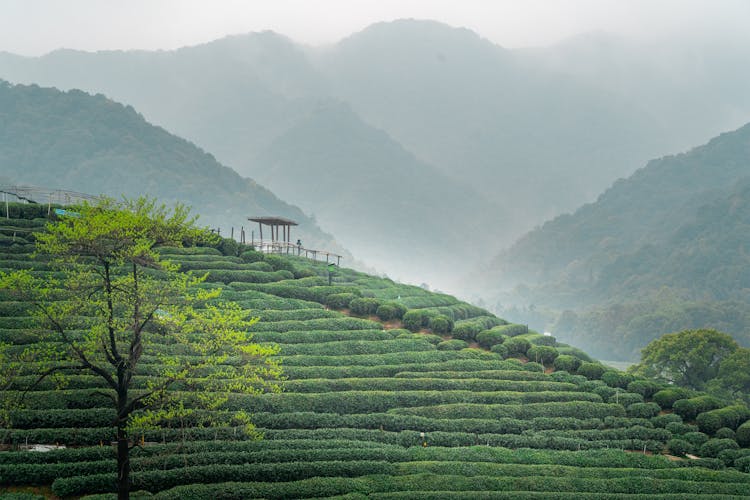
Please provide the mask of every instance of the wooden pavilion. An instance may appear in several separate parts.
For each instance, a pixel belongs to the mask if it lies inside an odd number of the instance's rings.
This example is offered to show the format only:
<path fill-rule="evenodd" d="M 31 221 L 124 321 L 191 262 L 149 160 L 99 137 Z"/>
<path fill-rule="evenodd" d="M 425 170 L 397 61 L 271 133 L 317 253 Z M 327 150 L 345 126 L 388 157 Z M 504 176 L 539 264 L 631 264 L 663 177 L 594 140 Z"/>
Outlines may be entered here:
<path fill-rule="evenodd" d="M 258 216 L 256 217 L 249 217 L 248 220 L 259 223 L 260 239 L 260 243 L 263 247 L 263 225 L 270 226 L 271 241 L 269 246 L 276 247 L 291 246 L 291 226 L 297 226 L 298 223 L 290 219 L 278 216 Z M 279 234 L 281 229 L 281 235 Z"/>

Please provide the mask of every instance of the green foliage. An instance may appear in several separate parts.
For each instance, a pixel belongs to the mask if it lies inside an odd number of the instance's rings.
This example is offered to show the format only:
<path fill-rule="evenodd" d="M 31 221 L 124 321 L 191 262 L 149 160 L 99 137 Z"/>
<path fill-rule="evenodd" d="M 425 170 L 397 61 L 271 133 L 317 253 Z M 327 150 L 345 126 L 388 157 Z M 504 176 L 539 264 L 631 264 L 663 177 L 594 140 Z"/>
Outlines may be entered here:
<path fill-rule="evenodd" d="M 697 390 L 701 389 L 712 379 L 716 378 L 721 362 L 735 351 L 738 347 L 735 341 L 728 335 L 714 330 L 703 329 L 699 330 L 687 330 L 677 333 L 667 334 L 658 339 L 651 342 L 643 349 L 641 362 L 632 368 L 634 373 L 644 375 L 648 377 L 658 377 L 681 386 Z"/>
<path fill-rule="evenodd" d="M 555 358 L 553 365 L 555 370 L 562 371 L 566 371 L 572 373 L 576 373 L 582 361 L 574 356 L 562 354 Z"/>
<path fill-rule="evenodd" d="M 721 451 L 725 450 L 738 449 L 739 445 L 732 439 L 710 439 L 702 445 L 701 445 L 698 452 L 700 456 L 707 457 L 717 457 Z"/>
<path fill-rule="evenodd" d="M 554 361 L 559 355 L 557 350 L 553 347 L 542 345 L 533 345 L 525 352 L 530 361 L 533 361 L 544 365 L 548 365 L 554 362 Z"/>
<path fill-rule="evenodd" d="M 722 407 L 722 402 L 718 399 L 711 396 L 698 396 L 693 398 L 678 400 L 672 406 L 675 413 L 679 415 L 685 420 L 693 420 L 701 413 L 716 409 Z"/>
<path fill-rule="evenodd" d="M 627 416 L 634 418 L 640 418 L 649 419 L 658 415 L 661 410 L 659 406 L 655 403 L 646 403 L 641 402 L 637 403 L 633 403 L 627 406 Z"/>
<path fill-rule="evenodd" d="M 653 394 L 653 400 L 663 409 L 671 409 L 676 401 L 683 399 L 686 399 L 692 396 L 693 392 L 685 388 L 671 387 L 666 389 L 662 389 Z"/>
<path fill-rule="evenodd" d="M 352 299 L 349 305 L 352 313 L 363 316 L 375 315 L 381 303 L 378 299 L 366 297 Z"/>
<path fill-rule="evenodd" d="M 501 344 L 496 344 L 491 347 L 490 351 L 499 355 L 504 359 L 509 357 L 509 353 L 508 349 L 505 345 Z"/>
<path fill-rule="evenodd" d="M 325 300 L 325 304 L 329 307 L 333 309 L 343 309 L 348 308 L 351 301 L 358 297 L 353 293 L 335 293 L 327 296 Z"/>
<path fill-rule="evenodd" d="M 621 372 L 617 370 L 607 370 L 601 375 L 600 379 L 604 382 L 609 386 L 615 388 L 619 388 L 626 389 L 630 383 L 634 381 L 634 376 Z"/>
<path fill-rule="evenodd" d="M 596 380 L 600 379 L 603 374 L 607 371 L 607 368 L 602 365 L 598 363 L 590 362 L 583 362 L 579 367 L 576 373 L 584 376 L 590 380 Z"/>
<path fill-rule="evenodd" d="M 640 394 L 646 399 L 651 399 L 655 394 L 663 389 L 664 385 L 654 380 L 642 379 L 637 379 L 629 382 L 626 387 L 627 391 Z"/>
<path fill-rule="evenodd" d="M 734 430 L 750 418 L 750 409 L 743 405 L 734 405 L 703 412 L 696 417 L 696 422 L 701 432 L 712 435 L 719 429 L 723 427 L 727 427 Z"/>
<path fill-rule="evenodd" d="M 746 403 L 750 401 L 750 349 L 740 347 L 720 362 L 718 374 L 712 385 L 721 391 L 725 391 L 732 397 L 739 397 L 744 399 Z"/>
<path fill-rule="evenodd" d="M 144 198 L 119 204 L 105 198 L 97 204 L 77 207 L 78 217 L 68 217 L 49 225 L 37 238 L 37 250 L 52 257 L 64 270 L 66 278 L 63 283 L 50 278 L 43 282 L 24 271 L 0 275 L 0 286 L 31 303 L 39 314 L 40 325 L 51 331 L 51 336 L 26 350 L 12 365 L 24 366 L 32 360 L 40 380 L 57 376 L 62 384 L 65 375 L 83 373 L 97 376 L 105 388 L 99 392 L 110 397 L 115 416 L 108 419 L 109 427 L 115 427 L 118 446 L 117 464 L 119 493 L 128 491 L 128 428 L 148 428 L 159 424 L 168 416 L 184 411 L 183 401 L 172 389 L 172 384 L 184 381 L 196 371 L 218 366 L 231 356 L 238 360 L 233 373 L 219 373 L 204 379 L 205 405 L 215 407 L 223 402 L 223 389 L 230 383 L 234 392 L 254 393 L 263 389 L 275 390 L 279 369 L 278 362 L 269 358 L 277 351 L 250 342 L 245 330 L 256 321 L 234 304 L 206 304 L 219 294 L 196 286 L 202 281 L 174 271 L 176 267 L 161 260 L 156 246 L 215 242 L 217 237 L 194 227 L 186 209 L 178 205 L 173 212 Z M 135 374 L 145 354 L 162 356 L 160 377 L 140 392 L 131 391 Z M 181 346 L 195 361 L 159 353 L 159 336 L 168 332 L 172 342 Z M 200 343 L 189 340 L 198 333 L 202 334 Z M 66 301 L 54 299 L 64 292 Z M 253 434 L 252 426 L 247 422 L 247 432 Z M 80 317 L 90 318 L 82 326 Z"/>
<path fill-rule="evenodd" d="M 430 318 L 428 322 L 428 328 L 434 333 L 440 335 L 445 335 L 450 333 L 453 327 L 453 321 L 445 315 L 440 314 Z"/>
<path fill-rule="evenodd" d="M 468 343 L 465 341 L 457 339 L 453 339 L 449 340 L 442 341 L 437 344 L 437 350 L 451 350 L 456 351 L 464 349 L 468 347 Z"/>
<path fill-rule="evenodd" d="M 527 339 L 519 337 L 511 337 L 502 344 L 507 351 L 509 356 L 516 356 L 525 355 L 528 350 L 530 349 L 531 345 Z"/>
<path fill-rule="evenodd" d="M 693 432 L 688 432 L 682 435 L 683 439 L 691 443 L 694 447 L 698 448 L 707 442 L 709 438 L 706 434 L 695 431 L 691 431 Z"/>
<path fill-rule="evenodd" d="M 406 306 L 402 304 L 395 302 L 387 302 L 380 305 L 376 310 L 376 314 L 381 320 L 385 321 L 398 320 L 402 319 L 407 310 Z"/>
<path fill-rule="evenodd" d="M 736 439 L 740 446 L 745 447 L 750 447 L 750 422 L 745 422 L 738 427 L 736 433 Z"/>
<path fill-rule="evenodd" d="M 683 456 L 694 453 L 695 449 L 693 445 L 685 440 L 681 439 L 674 438 L 669 440 L 667 444 L 668 449 L 671 454 L 682 457 Z"/>
<path fill-rule="evenodd" d="M 495 345 L 501 344 L 509 337 L 496 330 L 501 327 L 496 327 L 495 328 L 482 331 L 475 337 L 480 346 L 485 348 L 490 349 Z"/>

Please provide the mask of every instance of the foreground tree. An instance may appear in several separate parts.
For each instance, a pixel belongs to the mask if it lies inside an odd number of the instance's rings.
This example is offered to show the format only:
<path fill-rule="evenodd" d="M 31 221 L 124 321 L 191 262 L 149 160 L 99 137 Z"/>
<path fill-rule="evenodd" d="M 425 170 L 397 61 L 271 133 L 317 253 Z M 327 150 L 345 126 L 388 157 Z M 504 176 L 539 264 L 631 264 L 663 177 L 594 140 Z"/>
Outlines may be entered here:
<path fill-rule="evenodd" d="M 671 383 L 699 391 L 704 388 L 706 384 L 717 376 L 722 362 L 738 349 L 738 345 L 730 335 L 709 329 L 699 330 L 687 330 L 676 333 L 667 334 L 649 343 L 642 351 L 642 359 L 640 363 L 631 367 L 630 371 L 641 376 L 659 378 Z"/>
<path fill-rule="evenodd" d="M 64 275 L 62 279 L 39 281 L 28 272 L 22 271 L 0 277 L 0 287 L 8 289 L 30 304 L 41 325 L 51 333 L 44 342 L 35 344 L 32 353 L 27 352 L 38 383 L 48 377 L 63 379 L 68 374 L 85 373 L 98 375 L 104 388 L 96 393 L 110 399 L 117 414 L 112 426 L 116 428 L 118 498 L 128 498 L 130 487 L 129 453 L 132 446 L 129 430 L 159 425 L 166 418 L 187 407 L 219 410 L 231 392 L 252 393 L 267 390 L 278 390 L 279 366 L 271 357 L 275 350 L 252 343 L 247 329 L 255 320 L 237 306 L 216 301 L 220 291 L 199 287 L 202 279 L 178 272 L 176 266 L 159 258 L 159 245 L 181 246 L 216 238 L 195 226 L 181 205 L 170 211 L 145 198 L 132 202 L 116 203 L 109 199 L 92 206 L 87 205 L 47 226 L 47 231 L 37 236 L 37 252 L 51 257 Z M 134 390 L 133 384 L 144 354 L 157 358 L 159 363 L 152 363 L 145 389 Z M 243 423 L 245 431 L 252 434 L 253 429 L 245 414 L 223 415 Z M 173 391 L 174 384 L 198 388 L 192 379 L 200 376 L 200 392 Z M 171 352 L 180 354 L 168 355 L 160 351 L 167 342 Z"/>

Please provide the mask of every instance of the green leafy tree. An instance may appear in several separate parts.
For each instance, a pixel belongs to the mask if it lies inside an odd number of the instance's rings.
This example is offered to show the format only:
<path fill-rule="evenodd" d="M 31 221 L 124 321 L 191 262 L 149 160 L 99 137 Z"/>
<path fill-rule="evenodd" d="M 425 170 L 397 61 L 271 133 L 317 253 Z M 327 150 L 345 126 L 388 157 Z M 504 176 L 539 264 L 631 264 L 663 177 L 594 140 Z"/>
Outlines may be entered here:
<path fill-rule="evenodd" d="M 744 348 L 738 348 L 721 362 L 718 372 L 718 376 L 710 385 L 710 387 L 727 393 L 730 397 L 737 398 L 741 398 L 746 402 L 750 402 L 750 349 Z"/>
<path fill-rule="evenodd" d="M 676 333 L 667 334 L 649 343 L 642 351 L 642 361 L 629 369 L 635 374 L 650 377 L 656 377 L 681 386 L 696 390 L 703 389 L 708 382 L 717 376 L 721 363 L 739 348 L 730 335 L 709 329 L 687 330 Z"/>
<path fill-rule="evenodd" d="M 198 287 L 202 279 L 178 272 L 177 266 L 160 259 L 157 246 L 162 245 L 180 246 L 216 238 L 195 226 L 186 208 L 177 205 L 172 212 L 148 199 L 119 203 L 107 199 L 95 205 L 85 205 L 72 214 L 48 225 L 47 232 L 37 235 L 37 252 L 50 256 L 64 274 L 64 278 L 39 280 L 26 270 L 0 276 L 0 285 L 30 304 L 42 327 L 50 332 L 46 340 L 34 345 L 31 367 L 38 383 L 46 378 L 85 373 L 99 376 L 106 388 L 97 393 L 109 399 L 116 412 L 117 464 L 118 498 L 128 498 L 130 486 L 130 453 L 135 429 L 155 427 L 177 414 L 200 408 L 215 410 L 211 415 L 224 415 L 252 436 L 256 434 L 246 415 L 219 411 L 231 392 L 250 393 L 278 389 L 279 365 L 270 357 L 276 351 L 251 342 L 247 327 L 257 321 L 236 305 L 217 301 L 220 291 Z M 148 378 L 145 389 L 133 389 L 133 381 L 144 353 L 159 360 L 150 366 L 161 372 Z M 171 391 L 176 382 L 198 390 L 195 378 L 200 375 L 200 391 Z M 165 355 L 159 348 L 166 342 L 177 348 L 178 355 Z M 182 397 L 189 393 L 189 405 Z M 211 424 L 225 424 L 214 420 Z"/>

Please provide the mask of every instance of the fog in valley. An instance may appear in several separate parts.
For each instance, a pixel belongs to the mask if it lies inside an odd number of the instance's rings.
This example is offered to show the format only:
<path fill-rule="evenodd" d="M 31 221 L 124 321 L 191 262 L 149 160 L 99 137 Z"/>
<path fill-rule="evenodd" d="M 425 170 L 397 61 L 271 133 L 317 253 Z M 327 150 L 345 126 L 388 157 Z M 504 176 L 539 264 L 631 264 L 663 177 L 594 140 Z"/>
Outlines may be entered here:
<path fill-rule="evenodd" d="M 91 139 L 90 119 L 81 116 L 72 140 L 82 151 L 45 140 L 60 131 L 30 90 L 23 104 L 0 97 L 0 106 L 24 108 L 27 121 L 51 127 L 38 138 L 49 149 L 20 147 L 13 133 L 0 138 L 0 175 L 5 183 L 29 184 L 119 196 L 145 194 L 188 203 L 211 227 L 251 229 L 248 215 L 282 215 L 301 222 L 292 238 L 344 255 L 344 264 L 460 296 L 513 321 L 587 348 L 593 355 L 630 362 L 646 342 L 668 331 L 709 326 L 733 333 L 740 343 L 750 344 L 749 278 L 745 253 L 750 207 L 750 110 L 750 4 L 742 1 L 389 2 L 181 2 L 5 1 L 0 19 L 0 81 L 98 94 L 128 107 L 123 109 L 100 97 L 97 122 L 112 127 L 110 142 Z"/>

